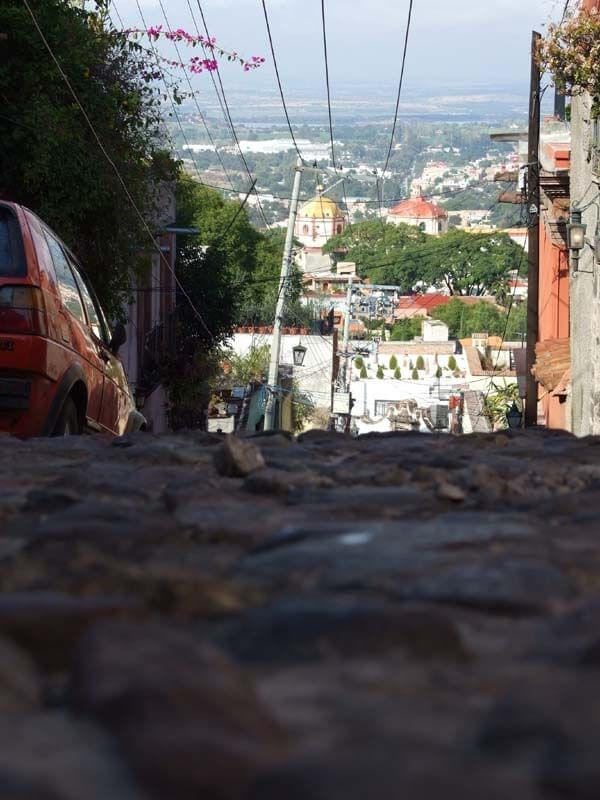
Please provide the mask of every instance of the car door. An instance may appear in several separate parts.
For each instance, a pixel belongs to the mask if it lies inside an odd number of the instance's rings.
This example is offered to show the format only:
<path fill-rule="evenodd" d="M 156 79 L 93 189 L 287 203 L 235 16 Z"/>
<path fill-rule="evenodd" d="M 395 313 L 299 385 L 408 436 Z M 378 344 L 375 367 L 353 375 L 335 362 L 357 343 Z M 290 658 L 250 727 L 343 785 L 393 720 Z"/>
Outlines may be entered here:
<path fill-rule="evenodd" d="M 74 359 L 83 362 L 88 398 L 86 413 L 88 426 L 95 427 L 99 425 L 103 398 L 105 374 L 103 356 L 104 346 L 93 334 L 92 322 L 89 318 L 76 276 L 76 269 L 73 261 L 59 242 L 48 229 L 44 230 L 51 256 L 57 280 L 62 306 L 60 310 L 69 331 L 69 341 L 63 344 L 72 351 Z"/>
<path fill-rule="evenodd" d="M 102 427 L 119 434 L 124 431 L 131 408 L 131 401 L 128 384 L 120 358 L 110 350 L 110 341 L 111 335 L 101 308 L 86 277 L 76 264 L 72 264 L 72 268 L 75 275 L 90 323 L 90 333 L 96 344 L 101 361 L 104 378 L 102 402 L 98 419 Z"/>

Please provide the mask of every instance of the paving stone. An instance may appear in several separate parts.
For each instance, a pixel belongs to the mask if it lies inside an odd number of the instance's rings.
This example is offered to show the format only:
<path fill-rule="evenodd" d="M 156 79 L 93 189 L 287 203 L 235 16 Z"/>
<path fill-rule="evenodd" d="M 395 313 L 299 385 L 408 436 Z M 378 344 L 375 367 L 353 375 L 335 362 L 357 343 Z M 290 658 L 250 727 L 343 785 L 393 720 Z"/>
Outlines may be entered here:
<path fill-rule="evenodd" d="M 341 656 L 384 654 L 393 648 L 403 648 L 417 658 L 445 658 L 463 660 L 468 657 L 459 633 L 449 618 L 435 609 L 403 608 L 379 601 L 338 597 L 317 596 L 309 598 L 285 598 L 270 606 L 254 609 L 226 627 L 217 640 L 239 660 L 251 662 L 300 662 L 328 657 L 334 654 Z"/>
<path fill-rule="evenodd" d="M 33 661 L 26 652 L 17 647 L 14 643 L 3 637 L 0 640 L 0 715 L 12 712 L 33 709 L 40 705 L 42 692 L 41 678 Z"/>
<path fill-rule="evenodd" d="M 102 800 L 117 798 L 121 800 L 144 800 L 131 774 L 120 758 L 116 744 L 99 728 L 89 722 L 61 712 L 38 712 L 0 717 L 0 796 L 4 800 Z"/>
<path fill-rule="evenodd" d="M 69 662 L 72 648 L 88 625 L 99 618 L 124 614 L 140 614 L 143 607 L 138 601 L 130 597 L 73 597 L 56 592 L 29 591 L 0 594 L 0 634 L 11 639 L 30 653 L 38 664 L 47 669 L 64 668 Z"/>
<path fill-rule="evenodd" d="M 203 797 L 242 798 L 256 776 L 276 763 L 284 754 L 284 733 L 259 701 L 247 677 L 213 646 L 171 626 L 107 623 L 96 625 L 82 640 L 74 662 L 73 689 L 80 708 L 94 714 L 118 737 L 132 767 L 154 798 L 175 797 L 181 800 Z"/>
<path fill-rule="evenodd" d="M 312 432 L 296 439 L 278 432 L 236 439 L 228 467 L 218 469 L 227 439 L 195 430 L 169 435 L 91 436 L 21 442 L 0 435 L 0 677 L 0 798 L 25 800 L 211 798 L 222 800 L 410 798 L 429 800 L 549 800 L 600 797 L 597 754 L 600 750 L 600 695 L 596 689 L 600 659 L 600 554 L 598 546 L 600 440 L 540 430 L 463 438 L 405 433 L 351 438 L 338 433 Z"/>
<path fill-rule="evenodd" d="M 241 439 L 235 436 L 231 435 L 226 437 L 222 445 L 214 451 L 214 459 L 217 470 L 221 475 L 232 477 L 244 477 L 265 467 L 265 461 L 260 449 L 250 441 Z"/>

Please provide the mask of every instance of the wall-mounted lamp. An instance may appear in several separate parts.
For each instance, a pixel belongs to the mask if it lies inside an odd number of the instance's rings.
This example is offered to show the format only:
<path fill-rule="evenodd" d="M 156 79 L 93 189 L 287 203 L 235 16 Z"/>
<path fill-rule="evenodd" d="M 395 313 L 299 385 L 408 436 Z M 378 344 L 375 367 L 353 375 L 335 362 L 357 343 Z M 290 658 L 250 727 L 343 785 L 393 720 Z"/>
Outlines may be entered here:
<path fill-rule="evenodd" d="M 571 262 L 574 272 L 578 272 L 578 264 L 581 250 L 585 247 L 586 241 L 586 232 L 587 228 L 586 224 L 582 222 L 582 213 L 580 209 L 576 208 L 572 208 L 570 222 L 567 226 L 567 242 L 571 257 Z"/>
<path fill-rule="evenodd" d="M 307 352 L 307 348 L 302 345 L 300 340 L 300 343 L 293 348 L 293 360 L 294 366 L 298 366 L 300 367 L 303 365 L 306 352 Z"/>

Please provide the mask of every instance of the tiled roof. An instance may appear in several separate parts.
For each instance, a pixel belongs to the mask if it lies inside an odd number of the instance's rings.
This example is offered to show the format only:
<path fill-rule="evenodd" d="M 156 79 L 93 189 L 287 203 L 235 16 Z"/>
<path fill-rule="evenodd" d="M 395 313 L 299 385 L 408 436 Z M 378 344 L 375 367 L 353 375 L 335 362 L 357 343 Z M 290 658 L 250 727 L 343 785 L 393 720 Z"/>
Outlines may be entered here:
<path fill-rule="evenodd" d="M 388 213 L 391 215 L 413 219 L 436 218 L 447 218 L 447 214 L 445 210 L 419 196 L 401 202 L 391 208 Z"/>

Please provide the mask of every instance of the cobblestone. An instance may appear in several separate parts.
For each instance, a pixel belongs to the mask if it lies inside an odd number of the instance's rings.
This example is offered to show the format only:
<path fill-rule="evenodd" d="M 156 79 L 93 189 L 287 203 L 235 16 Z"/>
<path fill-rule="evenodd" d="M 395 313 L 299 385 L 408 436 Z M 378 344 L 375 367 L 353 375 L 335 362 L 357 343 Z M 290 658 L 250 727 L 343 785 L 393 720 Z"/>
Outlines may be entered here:
<path fill-rule="evenodd" d="M 600 698 L 597 691 L 600 646 L 600 439 L 578 439 L 556 432 L 533 431 L 455 438 L 413 434 L 371 435 L 354 440 L 336 433 L 312 432 L 295 439 L 279 434 L 237 440 L 201 433 L 20 441 L 0 435 L 0 736 L 0 796 L 31 799 L 206 800 L 395 800 L 400 797 L 424 800 L 586 800 L 600 796 Z"/>

